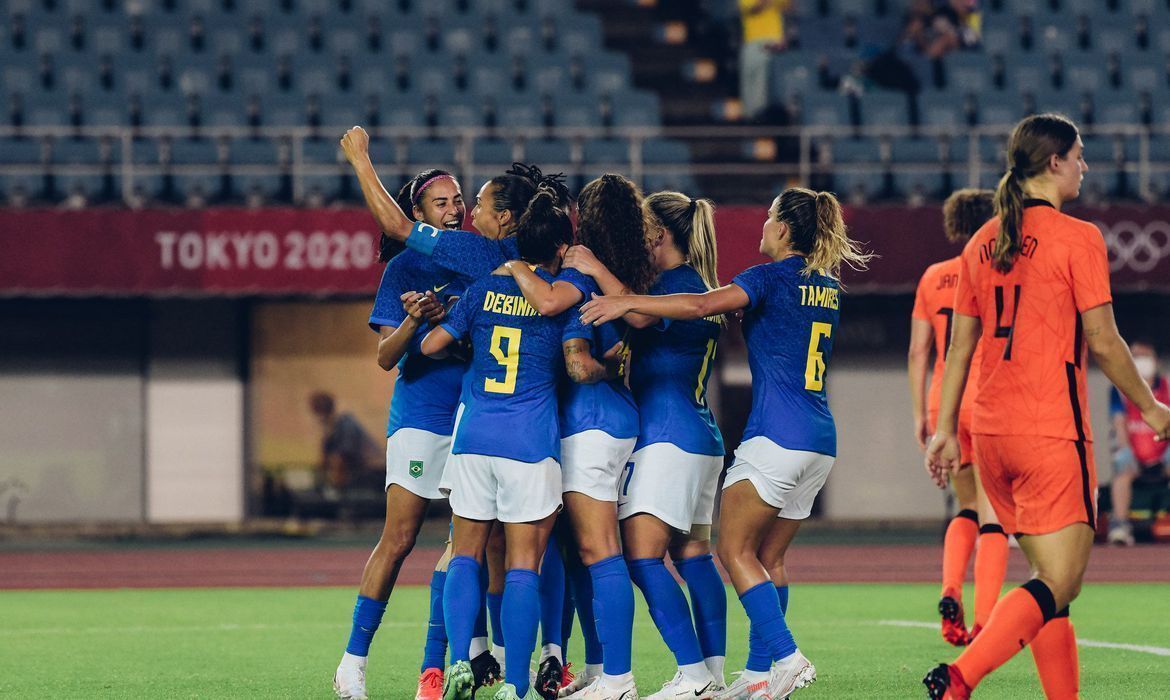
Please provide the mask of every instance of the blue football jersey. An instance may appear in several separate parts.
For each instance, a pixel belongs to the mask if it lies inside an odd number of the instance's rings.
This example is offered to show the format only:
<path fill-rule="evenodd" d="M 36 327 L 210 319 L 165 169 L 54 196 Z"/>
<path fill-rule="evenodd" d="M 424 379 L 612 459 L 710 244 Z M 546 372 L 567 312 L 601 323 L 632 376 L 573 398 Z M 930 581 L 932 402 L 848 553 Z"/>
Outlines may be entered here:
<path fill-rule="evenodd" d="M 408 350 L 399 363 L 388 419 L 387 437 L 401 428 L 415 428 L 443 435 L 451 435 L 459 400 L 462 377 L 467 368 L 466 363 L 453 359 L 434 360 L 421 353 L 419 344 L 429 328 L 422 326 L 416 333 Z M 369 319 L 370 327 L 377 332 L 382 326 L 399 327 L 406 317 L 400 298 L 407 291 L 433 291 L 445 303 L 463 292 L 464 284 L 449 272 L 439 267 L 423 254 L 408 250 L 396 256 L 386 265 Z"/>
<path fill-rule="evenodd" d="M 453 443 L 452 453 L 494 456 L 532 463 L 551 457 L 560 460 L 557 402 L 557 384 L 563 371 L 562 330 L 566 314 L 551 318 L 542 317 L 525 299 L 512 275 L 488 275 L 473 283 L 455 305 L 442 326 L 457 339 L 470 335 L 473 349 L 470 377 L 463 398 L 465 406 Z M 537 275 L 551 282 L 554 278 L 538 268 Z"/>
<path fill-rule="evenodd" d="M 743 439 L 764 436 L 786 449 L 809 451 L 836 456 L 836 432 L 826 393 L 826 375 L 839 318 L 840 287 L 836 280 L 818 273 L 803 274 L 805 259 L 791 256 L 783 260 L 754 266 L 736 276 L 732 282 L 747 293 L 751 303 L 744 313 L 743 326 L 752 378 L 753 402 Z"/>
<path fill-rule="evenodd" d="M 707 319 L 679 321 L 664 319 L 659 325 L 632 333 L 630 385 L 640 414 L 640 432 L 636 449 L 659 442 L 670 443 L 689 453 L 721 456 L 725 453 L 722 436 L 706 402 L 706 391 L 713 365 L 721 324 Z M 701 293 L 708 290 L 698 272 L 687 264 L 662 273 L 649 292 L 655 295 L 678 293 Z"/>
<path fill-rule="evenodd" d="M 639 420 L 636 404 L 622 377 L 590 384 L 580 384 L 565 376 L 562 381 L 560 400 L 560 428 L 562 438 L 588 430 L 599 430 L 615 438 L 630 438 L 638 436 Z M 582 291 L 583 300 L 569 311 L 565 320 L 562 341 L 581 338 L 589 342 L 592 356 L 604 364 L 604 354 L 620 341 L 626 326 L 618 322 L 606 323 L 596 327 L 580 322 L 580 306 L 592 298 L 591 294 L 601 292 L 592 278 L 566 267 L 557 278 L 570 281 Z"/>
<path fill-rule="evenodd" d="M 456 274 L 468 283 L 488 275 L 506 261 L 520 258 L 516 236 L 494 240 L 469 231 L 441 229 L 416 221 L 406 241 L 408 248 L 430 257 L 435 264 Z"/>

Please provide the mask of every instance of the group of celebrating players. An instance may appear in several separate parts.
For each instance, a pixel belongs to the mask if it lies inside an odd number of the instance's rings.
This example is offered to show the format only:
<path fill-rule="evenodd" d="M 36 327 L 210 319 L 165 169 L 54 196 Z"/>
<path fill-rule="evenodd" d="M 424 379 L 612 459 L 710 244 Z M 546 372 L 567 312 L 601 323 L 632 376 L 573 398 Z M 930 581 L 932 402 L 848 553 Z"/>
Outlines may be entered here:
<path fill-rule="evenodd" d="M 838 200 L 830 193 L 790 187 L 774 199 L 763 222 L 759 252 L 770 259 L 718 285 L 713 205 L 673 191 L 643 196 L 630 180 L 610 173 L 592 181 L 573 199 L 560 178 L 520 164 L 482 184 L 471 215 L 476 233 L 460 230 L 466 211 L 458 181 L 446 171 L 424 170 L 391 198 L 374 172 L 365 131 L 355 126 L 340 141 L 383 234 L 382 258 L 388 261 L 370 319 L 382 368 L 399 367 L 388 424 L 385 528 L 363 572 L 348 645 L 333 680 L 339 698 L 365 698 L 366 655 L 431 499 L 448 497 L 453 515 L 450 543 L 431 580 L 430 623 L 416 698 L 464 700 L 501 678 L 492 700 L 566 697 L 596 700 L 638 699 L 632 671 L 633 587 L 643 592 L 651 617 L 678 664 L 678 673 L 649 698 L 785 698 L 817 677 L 786 624 L 788 582 L 783 557 L 835 462 L 836 434 L 825 383 L 839 317 L 841 266 L 863 269 L 871 257 L 848 237 Z M 931 698 L 966 698 L 979 680 L 1030 641 L 1049 697 L 1076 697 L 1075 645 L 1066 607 L 1078 592 L 1093 534 L 1095 479 L 1085 398 L 1083 345 L 1162 437 L 1170 433 L 1170 410 L 1153 400 L 1114 325 L 1104 244 L 1096 228 L 1058 211 L 1076 196 L 1085 167 L 1077 127 L 1062 117 L 1041 114 L 1019 124 L 1009 145 L 1008 170 L 995 194 L 963 190 L 947 202 L 949 228 L 972 237 L 961 257 L 928 270 L 915 307 L 911 372 L 919 437 L 936 482 L 953 482 L 964 509 L 948 529 L 943 601 L 944 637 L 967 648 L 956 664 L 939 666 L 924 679 Z M 741 313 L 754 390 L 745 436 L 722 483 L 718 552 L 750 622 L 748 659 L 733 683 L 724 681 L 727 597 L 712 556 L 711 527 L 725 448 L 705 395 L 725 314 Z M 1006 533 L 1016 534 L 1035 571 L 1033 579 L 997 601 L 1006 562 Z M 976 626 L 967 632 L 960 603 L 963 574 L 976 538 L 978 531 Z M 562 656 L 575 611 L 586 643 L 586 669 L 574 676 Z M 940 355 L 928 401 L 924 373 L 932 344 Z M 978 379 L 964 397 L 967 373 L 979 345 Z M 690 603 L 664 563 L 668 553 L 689 591 Z M 539 630 L 543 638 L 538 671 L 529 672 Z"/>

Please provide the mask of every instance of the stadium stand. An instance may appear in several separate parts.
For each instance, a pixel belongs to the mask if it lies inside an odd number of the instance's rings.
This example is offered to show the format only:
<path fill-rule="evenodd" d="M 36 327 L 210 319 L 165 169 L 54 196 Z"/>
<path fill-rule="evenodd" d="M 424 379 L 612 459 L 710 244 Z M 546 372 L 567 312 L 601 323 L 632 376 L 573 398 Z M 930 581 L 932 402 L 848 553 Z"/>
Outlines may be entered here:
<path fill-rule="evenodd" d="M 661 124 L 657 95 L 631 87 L 629 60 L 604 49 L 598 17 L 575 10 L 568 0 L 425 0 L 364 1 L 146 0 L 140 1 L 12 0 L 0 25 L 0 60 L 8 117 L 1 130 L 0 200 L 18 190 L 19 200 L 59 201 L 62 183 L 83 186 L 92 202 L 101 198 L 91 179 L 113 176 L 112 197 L 137 190 L 175 204 L 186 199 L 188 185 L 225 202 L 239 201 L 241 193 L 254 192 L 269 202 L 290 203 L 293 191 L 317 192 L 327 200 L 347 194 L 334 180 L 338 173 L 336 140 L 347 126 L 362 122 L 387 143 L 374 145 L 375 159 L 389 181 L 425 166 L 456 166 L 470 177 L 504 169 L 514 159 L 541 159 L 581 175 L 603 166 L 629 172 L 630 148 L 594 149 L 611 128 L 656 133 Z M 688 160 L 685 144 L 674 142 L 645 159 L 684 169 Z M 291 168 L 312 187 L 286 188 L 279 180 Z"/>

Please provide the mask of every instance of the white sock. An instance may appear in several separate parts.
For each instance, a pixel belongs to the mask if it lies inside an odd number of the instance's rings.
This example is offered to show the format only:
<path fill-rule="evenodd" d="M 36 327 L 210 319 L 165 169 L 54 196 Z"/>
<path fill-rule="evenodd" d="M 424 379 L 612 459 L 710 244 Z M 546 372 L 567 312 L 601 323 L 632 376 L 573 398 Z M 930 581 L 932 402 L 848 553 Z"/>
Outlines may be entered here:
<path fill-rule="evenodd" d="M 363 656 L 358 656 L 345 652 L 341 661 L 341 665 L 356 666 L 359 668 L 365 668 L 367 661 L 367 657 Z"/>
<path fill-rule="evenodd" d="M 555 656 L 563 664 L 562 650 L 560 645 L 550 643 L 543 646 L 541 652 L 539 662 L 543 662 L 547 658 Z"/>
<path fill-rule="evenodd" d="M 679 670 L 688 681 L 700 682 L 713 681 L 712 675 L 704 662 L 698 662 L 697 663 L 679 666 Z"/>
<path fill-rule="evenodd" d="M 704 659 L 705 664 L 717 683 L 724 686 L 725 673 L 724 675 L 725 656 L 712 656 Z"/>
<path fill-rule="evenodd" d="M 628 672 L 617 676 L 602 673 L 601 676 L 603 684 L 608 687 L 614 689 L 620 688 L 631 683 L 633 680 L 633 676 L 632 672 Z"/>
<path fill-rule="evenodd" d="M 484 652 L 488 650 L 488 637 L 474 637 L 471 641 L 469 649 L 469 658 L 474 659 Z"/>
<path fill-rule="evenodd" d="M 587 679 L 595 678 L 603 675 L 603 664 L 587 664 L 585 666 L 584 677 Z"/>
<path fill-rule="evenodd" d="M 502 645 L 497 645 L 493 644 L 492 649 L 492 654 L 501 667 L 501 669 L 505 668 L 505 647 Z"/>
<path fill-rule="evenodd" d="M 768 671 L 754 671 L 745 669 L 741 674 L 741 678 L 751 683 L 767 680 L 770 675 Z"/>

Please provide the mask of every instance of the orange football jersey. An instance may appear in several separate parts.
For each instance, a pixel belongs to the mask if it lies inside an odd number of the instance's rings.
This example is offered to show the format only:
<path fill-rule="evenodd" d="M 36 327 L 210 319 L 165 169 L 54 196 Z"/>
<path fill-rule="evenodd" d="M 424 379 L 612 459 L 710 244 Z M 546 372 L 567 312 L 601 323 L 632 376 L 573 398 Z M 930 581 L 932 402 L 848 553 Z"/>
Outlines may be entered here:
<path fill-rule="evenodd" d="M 961 257 L 957 256 L 930 266 L 923 274 L 917 288 L 912 317 L 930 323 L 932 327 L 935 349 L 935 359 L 928 393 L 927 410 L 932 417 L 937 415 L 941 400 L 942 381 L 953 318 L 955 298 L 961 266 Z M 978 379 L 981 346 L 977 345 L 960 410 L 963 414 L 970 410 Z"/>
<path fill-rule="evenodd" d="M 1023 218 L 1021 251 L 1011 271 L 1003 274 L 994 268 L 992 255 L 1000 220 L 989 221 L 975 234 L 964 249 L 954 312 L 982 320 L 982 355 L 980 380 L 974 404 L 973 433 L 995 435 L 1036 435 L 1075 440 L 1091 441 L 1085 371 L 1086 344 L 1083 335 L 1081 312 L 1111 302 L 1108 259 L 1104 238 L 1096 226 L 1061 213 L 1044 200 L 1026 200 Z"/>

